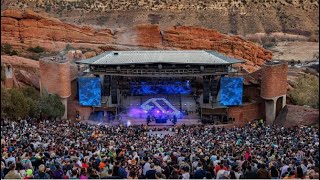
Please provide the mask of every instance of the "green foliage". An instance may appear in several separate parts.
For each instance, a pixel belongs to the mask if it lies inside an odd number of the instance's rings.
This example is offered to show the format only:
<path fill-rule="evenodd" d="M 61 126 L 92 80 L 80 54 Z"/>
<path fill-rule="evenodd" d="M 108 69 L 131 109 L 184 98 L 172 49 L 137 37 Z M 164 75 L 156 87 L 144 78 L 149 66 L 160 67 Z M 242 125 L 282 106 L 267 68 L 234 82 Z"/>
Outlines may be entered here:
<path fill-rule="evenodd" d="M 34 87 L 28 86 L 26 88 L 25 86 L 22 90 L 22 94 L 23 93 L 25 97 L 31 98 L 33 100 L 39 101 L 40 99 L 40 94 Z"/>
<path fill-rule="evenodd" d="M 28 51 L 36 53 L 41 53 L 45 51 L 46 50 L 42 47 L 38 46 L 34 47 L 31 47 L 27 49 Z"/>
<path fill-rule="evenodd" d="M 31 87 L 26 87 L 22 89 L 15 89 L 7 90 L 1 86 L 1 118 L 8 118 L 14 120 L 22 119 L 27 117 L 36 118 L 44 117 L 51 118 L 60 118 L 63 116 L 65 109 L 58 95 L 51 95 L 47 93 L 40 97 L 40 94 L 35 88 Z"/>
<path fill-rule="evenodd" d="M 10 56 L 17 55 L 18 55 L 17 51 L 15 50 L 11 51 L 9 54 Z"/>
<path fill-rule="evenodd" d="M 3 47 L 1 44 L 1 52 L 5 52 L 3 53 L 7 54 L 11 56 L 14 55 L 18 55 L 18 52 L 16 50 L 12 50 L 12 46 L 8 43 L 5 43 Z"/>
<path fill-rule="evenodd" d="M 52 118 L 61 118 L 64 114 L 65 108 L 60 99 L 58 95 L 54 94 L 55 95 L 48 94 L 44 94 L 41 99 L 40 103 L 41 107 L 41 112 L 43 117 Z"/>
<path fill-rule="evenodd" d="M 24 95 L 20 90 L 16 89 L 11 89 L 9 90 L 10 98 L 10 102 L 8 107 L 8 111 L 6 113 L 11 119 L 16 120 L 23 118 L 26 118 L 29 114 L 29 105 L 27 100 Z"/>
<path fill-rule="evenodd" d="M 70 44 L 67 44 L 65 48 L 65 51 L 74 50 L 74 46 L 73 48 Z"/>
<path fill-rule="evenodd" d="M 10 95 L 7 90 L 3 87 L 1 87 L 1 118 L 3 118 L 7 116 L 6 111 L 7 113 L 10 105 L 10 103 L 9 105 L 10 101 Z"/>
<path fill-rule="evenodd" d="M 294 87 L 294 90 L 290 91 L 289 94 L 294 104 L 301 105 L 306 105 L 310 106 L 314 108 L 319 108 L 319 78 L 313 75 L 305 75 L 299 77 L 297 83 Z"/>
<path fill-rule="evenodd" d="M 26 95 L 26 100 L 29 107 L 29 117 L 36 118 L 37 118 L 37 119 L 41 117 L 41 113 L 40 102 L 39 100 L 32 99 L 31 97 L 27 97 Z"/>
<path fill-rule="evenodd" d="M 6 54 L 10 54 L 12 49 L 12 47 L 9 43 L 5 43 L 3 49 L 4 53 Z"/>

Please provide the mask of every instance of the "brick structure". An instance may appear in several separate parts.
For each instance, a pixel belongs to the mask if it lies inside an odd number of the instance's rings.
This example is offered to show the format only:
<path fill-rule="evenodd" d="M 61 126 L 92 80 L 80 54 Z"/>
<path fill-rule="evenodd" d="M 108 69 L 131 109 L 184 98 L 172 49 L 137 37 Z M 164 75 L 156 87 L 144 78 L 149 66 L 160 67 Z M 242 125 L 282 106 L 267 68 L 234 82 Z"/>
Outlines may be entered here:
<path fill-rule="evenodd" d="M 263 65 L 261 73 L 261 97 L 265 99 L 271 99 L 275 97 L 283 96 L 283 95 L 287 94 L 287 75 L 288 67 L 287 63 L 274 63 L 276 64 L 271 63 Z"/>
<path fill-rule="evenodd" d="M 264 65 L 263 66 L 261 72 L 261 92 L 260 96 L 265 100 L 265 106 L 266 120 L 267 124 L 272 124 L 275 119 L 277 115 L 277 109 L 281 109 L 282 108 L 286 105 L 287 83 L 287 76 L 288 66 L 287 62 L 271 62 Z M 281 106 L 277 108 L 277 104 Z M 280 101 L 282 102 L 277 102 Z"/>
<path fill-rule="evenodd" d="M 50 58 L 46 58 L 42 59 L 39 61 L 40 65 L 40 88 L 41 92 L 46 91 L 49 93 L 56 94 L 61 98 L 61 100 L 65 107 L 65 112 L 63 118 L 66 119 L 67 117 L 67 100 L 68 98 L 71 94 L 71 89 L 70 68 L 70 63 L 67 61 L 60 60 L 55 58 L 56 57 L 52 57 Z"/>
<path fill-rule="evenodd" d="M 243 125 L 255 119 L 260 119 L 264 117 L 263 109 L 264 109 L 263 103 L 246 103 L 241 106 L 239 106 L 229 107 L 228 112 L 229 117 L 235 118 L 234 119 L 234 124 L 237 125 Z"/>

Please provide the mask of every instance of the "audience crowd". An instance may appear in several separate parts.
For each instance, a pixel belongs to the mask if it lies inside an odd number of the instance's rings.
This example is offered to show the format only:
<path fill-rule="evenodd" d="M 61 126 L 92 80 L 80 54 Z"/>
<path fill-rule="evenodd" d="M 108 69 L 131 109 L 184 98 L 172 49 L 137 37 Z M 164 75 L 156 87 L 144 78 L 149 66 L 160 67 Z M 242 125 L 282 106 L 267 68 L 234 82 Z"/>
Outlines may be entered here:
<path fill-rule="evenodd" d="M 24 120 L 18 123 L 5 120 L 1 120 L 1 179 L 141 179 L 252 179 L 319 179 L 319 136 L 317 127 L 299 127 L 289 128 L 265 126 L 261 124 L 248 124 L 244 127 L 220 128 L 209 126 L 185 126 L 154 129 L 144 126 L 127 127 L 123 126 L 107 126 L 91 125 L 79 122 L 63 121 L 46 121 L 40 122 L 28 120 Z"/>

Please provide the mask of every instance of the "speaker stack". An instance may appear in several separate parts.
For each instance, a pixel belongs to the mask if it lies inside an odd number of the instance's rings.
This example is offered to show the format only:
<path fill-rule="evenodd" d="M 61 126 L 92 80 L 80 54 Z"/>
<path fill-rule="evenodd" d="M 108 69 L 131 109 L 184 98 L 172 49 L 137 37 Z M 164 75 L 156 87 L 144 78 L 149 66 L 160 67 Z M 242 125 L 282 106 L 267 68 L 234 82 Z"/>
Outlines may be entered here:
<path fill-rule="evenodd" d="M 208 79 L 204 79 L 203 82 L 203 103 L 205 104 L 209 103 L 209 80 Z"/>
<path fill-rule="evenodd" d="M 118 104 L 118 99 L 117 94 L 118 96 L 117 92 L 118 86 L 116 79 L 112 79 L 111 82 L 112 82 L 111 89 L 111 103 L 114 104 Z"/>

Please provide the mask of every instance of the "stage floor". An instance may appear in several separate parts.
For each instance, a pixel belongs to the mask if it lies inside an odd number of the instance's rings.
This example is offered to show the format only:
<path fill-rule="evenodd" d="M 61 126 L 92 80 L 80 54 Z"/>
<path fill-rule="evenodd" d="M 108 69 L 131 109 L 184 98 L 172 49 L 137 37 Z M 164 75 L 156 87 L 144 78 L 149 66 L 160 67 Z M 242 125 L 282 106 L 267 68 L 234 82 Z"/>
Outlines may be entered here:
<path fill-rule="evenodd" d="M 130 126 L 143 125 L 147 125 L 147 124 L 146 119 L 140 118 L 122 117 L 121 120 L 109 121 L 98 121 L 86 120 L 86 122 L 90 124 L 101 125 L 123 125 Z M 190 125 L 198 125 L 202 124 L 200 120 L 201 119 L 178 119 L 176 125 L 176 126 L 185 125 L 189 126 Z M 157 123 L 154 121 L 150 122 L 148 125 L 150 126 L 165 127 L 170 126 L 174 126 L 173 122 L 169 120 L 168 119 L 166 123 Z"/>

